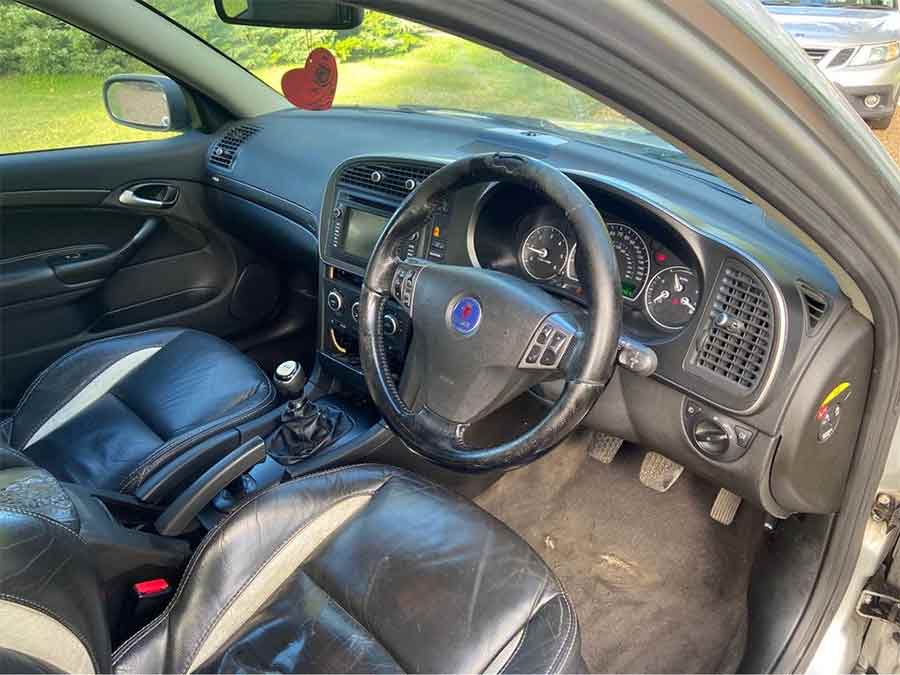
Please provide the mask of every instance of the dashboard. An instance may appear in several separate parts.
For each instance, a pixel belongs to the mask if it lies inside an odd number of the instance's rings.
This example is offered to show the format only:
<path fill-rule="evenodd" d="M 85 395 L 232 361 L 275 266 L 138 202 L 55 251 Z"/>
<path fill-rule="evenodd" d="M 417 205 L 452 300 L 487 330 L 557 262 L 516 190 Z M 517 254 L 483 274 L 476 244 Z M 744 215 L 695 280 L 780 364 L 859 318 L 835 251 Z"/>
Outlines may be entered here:
<path fill-rule="evenodd" d="M 649 159 L 621 147 L 603 147 L 547 134 L 495 128 L 489 121 L 336 109 L 325 114 L 290 110 L 250 121 L 256 130 L 238 151 L 230 169 L 210 165 L 211 207 L 227 216 L 236 237 L 252 229 L 255 244 L 269 236 L 273 249 L 291 252 L 294 267 L 317 269 L 319 299 L 318 356 L 323 371 L 366 394 L 357 352 L 358 298 L 369 255 L 387 222 L 408 194 L 444 164 L 470 154 L 499 150 L 526 153 L 557 166 L 579 185 L 603 215 L 615 252 L 622 290 L 622 345 L 637 344 L 652 351 L 657 366 L 650 376 L 636 372 L 621 351 L 618 369 L 582 425 L 655 450 L 778 516 L 799 512 L 831 513 L 840 501 L 865 401 L 873 347 L 871 324 L 853 308 L 826 265 L 813 252 L 751 202 L 711 175 Z M 417 231 L 398 247 L 397 255 L 424 258 L 436 264 L 482 267 L 517 276 L 584 312 L 591 289 L 581 284 L 579 243 L 565 215 L 535 193 L 510 183 L 470 184 L 437 200 Z M 389 302 L 383 315 L 388 357 L 397 373 L 404 371 L 406 348 L 415 326 L 401 307 Z M 549 381 L 531 391 L 533 399 L 549 406 L 561 394 L 563 383 Z"/>

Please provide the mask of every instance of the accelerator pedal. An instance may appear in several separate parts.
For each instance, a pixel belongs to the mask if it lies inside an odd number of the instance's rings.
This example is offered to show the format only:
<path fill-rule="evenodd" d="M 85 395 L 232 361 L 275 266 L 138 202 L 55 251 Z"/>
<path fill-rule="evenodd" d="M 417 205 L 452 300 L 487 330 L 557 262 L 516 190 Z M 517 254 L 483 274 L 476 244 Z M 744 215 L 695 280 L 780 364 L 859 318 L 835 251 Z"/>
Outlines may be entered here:
<path fill-rule="evenodd" d="M 726 526 L 731 525 L 742 502 L 741 497 L 721 487 L 710 511 L 710 517 L 714 520 Z"/>
<path fill-rule="evenodd" d="M 663 493 L 669 490 L 682 474 L 684 467 L 662 455 L 653 451 L 648 451 L 644 457 L 640 470 L 639 479 L 642 484 L 658 492 Z"/>
<path fill-rule="evenodd" d="M 604 464 L 611 464 L 624 441 L 620 438 L 599 432 L 592 432 L 591 438 L 589 442 L 588 453 L 590 457 Z"/>

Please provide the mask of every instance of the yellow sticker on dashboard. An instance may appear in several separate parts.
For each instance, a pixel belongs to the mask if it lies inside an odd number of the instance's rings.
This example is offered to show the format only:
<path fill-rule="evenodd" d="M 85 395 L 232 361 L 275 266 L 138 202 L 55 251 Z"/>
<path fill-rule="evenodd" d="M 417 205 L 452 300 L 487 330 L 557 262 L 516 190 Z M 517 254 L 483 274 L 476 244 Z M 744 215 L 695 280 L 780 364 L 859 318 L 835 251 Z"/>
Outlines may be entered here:
<path fill-rule="evenodd" d="M 843 382 L 835 387 L 825 398 L 819 406 L 826 406 L 851 386 L 849 382 Z"/>

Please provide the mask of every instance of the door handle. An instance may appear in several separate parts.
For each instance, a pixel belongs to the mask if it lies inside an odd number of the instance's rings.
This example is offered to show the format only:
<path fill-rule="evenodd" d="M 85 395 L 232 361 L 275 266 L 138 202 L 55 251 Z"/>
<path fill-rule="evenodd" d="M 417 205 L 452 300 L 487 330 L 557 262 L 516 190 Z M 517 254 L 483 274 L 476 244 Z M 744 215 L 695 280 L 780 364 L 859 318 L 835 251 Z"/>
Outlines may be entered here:
<path fill-rule="evenodd" d="M 178 188 L 164 183 L 145 183 L 123 190 L 119 197 L 119 202 L 127 206 L 140 208 L 161 209 L 173 206 L 177 201 L 179 194 Z"/>
<path fill-rule="evenodd" d="M 149 217 L 143 224 L 137 233 L 121 248 L 106 255 L 92 258 L 54 265 L 53 269 L 58 279 L 67 284 L 75 284 L 103 279 L 110 276 L 132 259 L 137 251 L 158 228 L 161 221 L 156 217 Z"/>

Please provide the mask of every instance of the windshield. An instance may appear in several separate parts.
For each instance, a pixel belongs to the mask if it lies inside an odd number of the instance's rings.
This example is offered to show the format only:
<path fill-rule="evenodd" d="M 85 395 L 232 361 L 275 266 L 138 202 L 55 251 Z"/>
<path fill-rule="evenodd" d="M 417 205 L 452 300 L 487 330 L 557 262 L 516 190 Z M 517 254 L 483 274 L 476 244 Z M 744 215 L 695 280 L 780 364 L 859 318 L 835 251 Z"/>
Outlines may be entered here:
<path fill-rule="evenodd" d="M 788 6 L 811 7 L 820 7 L 864 10 L 869 9 L 884 10 L 897 9 L 897 0 L 763 0 L 763 4 L 768 5 Z"/>
<path fill-rule="evenodd" d="M 414 113 L 444 115 L 478 115 L 497 119 L 501 124 L 543 129 L 605 144 L 616 143 L 620 149 L 700 168 L 682 153 L 616 111 L 552 77 L 490 49 L 421 25 L 369 10 L 361 27 L 348 31 L 261 28 L 226 24 L 217 17 L 212 0 L 145 0 L 148 4 L 200 37 L 280 92 L 282 75 L 289 69 L 303 66 L 310 51 L 320 46 L 329 49 L 338 59 L 338 85 L 333 105 L 388 108 Z"/>

